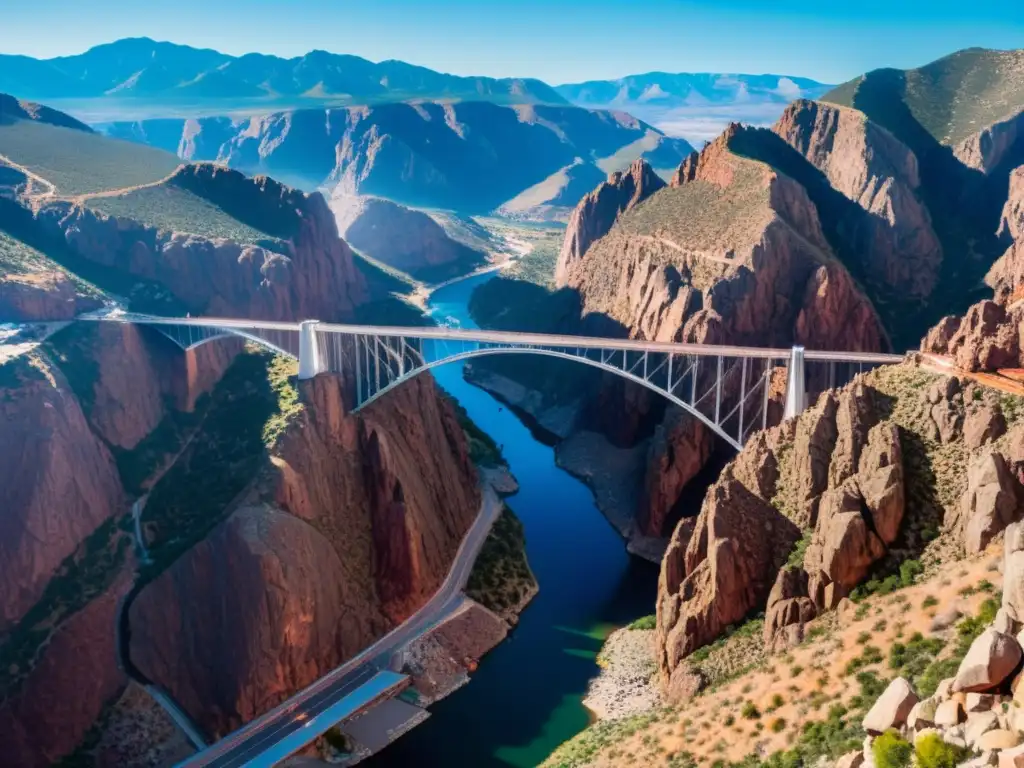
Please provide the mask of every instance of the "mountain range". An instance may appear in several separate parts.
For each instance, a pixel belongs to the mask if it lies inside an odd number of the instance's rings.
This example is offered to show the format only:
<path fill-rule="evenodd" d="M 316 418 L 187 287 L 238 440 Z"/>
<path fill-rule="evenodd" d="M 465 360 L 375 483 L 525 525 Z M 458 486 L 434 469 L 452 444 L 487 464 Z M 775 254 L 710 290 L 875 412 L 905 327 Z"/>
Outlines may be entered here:
<path fill-rule="evenodd" d="M 257 102 L 305 101 L 323 103 L 359 103 L 420 98 L 482 99 L 521 103 L 567 103 L 551 87 L 535 79 L 466 77 L 445 74 L 396 60 L 375 63 L 356 56 L 315 51 L 290 59 L 256 53 L 235 57 L 215 51 L 144 38 L 129 38 L 97 46 L 81 54 L 42 60 L 24 56 L 0 55 L 0 90 L 28 99 L 157 99 L 181 102 L 204 102 L 222 100 Z"/>

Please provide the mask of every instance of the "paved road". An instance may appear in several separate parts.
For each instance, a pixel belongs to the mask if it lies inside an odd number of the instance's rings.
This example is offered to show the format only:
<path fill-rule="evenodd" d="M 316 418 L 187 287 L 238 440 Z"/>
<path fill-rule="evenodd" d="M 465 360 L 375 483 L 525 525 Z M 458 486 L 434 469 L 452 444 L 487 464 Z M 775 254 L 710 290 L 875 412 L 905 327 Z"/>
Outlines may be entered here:
<path fill-rule="evenodd" d="M 231 768 L 245 765 L 285 737 L 301 728 L 310 720 L 355 691 L 388 665 L 393 655 L 457 609 L 463 600 L 462 593 L 477 555 L 502 507 L 497 495 L 489 486 L 485 486 L 480 513 L 463 540 L 447 577 L 435 595 L 418 611 L 405 622 L 357 656 L 310 686 L 288 701 L 185 762 L 180 766 L 207 766 L 218 768 Z"/>
<path fill-rule="evenodd" d="M 660 352 L 709 356 L 787 359 L 792 351 L 788 348 L 748 347 L 649 341 L 634 339 L 618 339 L 565 335 L 458 329 L 441 326 L 409 327 L 352 325 L 317 323 L 316 328 L 318 332 L 385 337 L 399 337 L 546 347 Z M 220 318 L 173 318 L 121 312 L 109 313 L 103 317 L 79 317 L 85 319 L 129 322 L 152 325 L 172 325 L 247 330 L 299 330 L 300 324 L 295 322 L 261 321 Z M 904 355 L 864 352 L 805 350 L 804 359 L 810 361 L 858 362 L 883 364 L 903 361 Z"/>

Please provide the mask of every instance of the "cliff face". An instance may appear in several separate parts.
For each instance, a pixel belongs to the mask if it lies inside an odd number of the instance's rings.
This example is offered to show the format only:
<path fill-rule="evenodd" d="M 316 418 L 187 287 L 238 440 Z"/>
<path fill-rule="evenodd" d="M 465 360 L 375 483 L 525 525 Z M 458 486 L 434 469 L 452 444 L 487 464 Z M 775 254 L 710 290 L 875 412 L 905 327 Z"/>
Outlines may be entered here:
<path fill-rule="evenodd" d="M 934 289 L 942 259 L 942 249 L 927 209 L 917 196 L 920 181 L 916 155 L 891 134 L 855 110 L 800 99 L 789 106 L 772 130 L 823 174 L 833 188 L 861 208 L 868 215 L 850 235 L 856 239 L 866 269 L 893 289 L 915 298 L 926 297 Z"/>
<path fill-rule="evenodd" d="M 608 179 L 580 200 L 570 218 L 555 272 L 556 286 L 566 285 L 571 267 L 581 259 L 592 243 L 607 233 L 621 214 L 637 205 L 666 184 L 644 160 L 637 160 L 625 171 L 611 174 Z"/>
<path fill-rule="evenodd" d="M 1009 241 L 1009 246 L 1003 255 L 993 266 L 986 278 L 986 283 L 994 289 L 997 297 L 1012 297 L 1012 301 L 1021 298 L 1017 294 L 1024 282 L 1024 165 L 1015 169 L 1010 175 L 1008 197 L 1002 213 L 998 235 L 1004 242 Z"/>
<path fill-rule="evenodd" d="M 337 378 L 324 375 L 304 385 L 305 409 L 283 437 L 264 474 L 229 518 L 142 591 L 131 606 L 131 657 L 142 672 L 162 685 L 209 731 L 220 735 L 263 712 L 355 654 L 421 605 L 440 586 L 463 534 L 475 518 L 480 500 L 474 471 L 453 413 L 437 396 L 431 378 L 419 377 L 355 417 L 346 413 L 344 390 Z"/>
<path fill-rule="evenodd" d="M 126 569 L 111 587 L 60 626 L 50 639 L 18 694 L 0 704 L 0 734 L 4 735 L 5 759 L 12 765 L 36 768 L 52 765 L 75 750 L 103 710 L 129 681 L 118 667 L 116 640 L 118 605 L 130 587 L 130 575 Z"/>
<path fill-rule="evenodd" d="M 380 198 L 355 198 L 336 196 L 331 203 L 342 236 L 349 244 L 370 257 L 415 276 L 423 275 L 427 280 L 441 276 L 463 274 L 484 262 L 487 255 L 451 238 L 440 225 L 426 213 L 416 211 Z"/>
<path fill-rule="evenodd" d="M 4 627 L 17 620 L 39 599 L 56 567 L 102 522 L 127 510 L 115 464 L 106 446 L 92 433 L 80 406 L 60 369 L 44 356 L 35 354 L 29 359 L 21 358 L 0 367 L 0 417 L 4 438 L 0 443 L 0 484 L 4 489 L 4 513 L 0 518 L 0 623 Z"/>
<path fill-rule="evenodd" d="M 60 202 L 42 207 L 36 218 L 48 235 L 63 240 L 78 257 L 161 284 L 194 312 L 216 316 L 238 316 L 256 319 L 342 319 L 350 317 L 355 307 L 366 299 L 366 287 L 353 262 L 351 251 L 338 236 L 333 217 L 324 199 L 318 193 L 304 194 L 264 177 L 248 178 L 239 173 L 209 164 L 182 166 L 168 183 L 188 190 L 284 242 L 284 254 L 256 245 L 171 232 L 128 219 L 113 218 L 80 206 Z"/>
<path fill-rule="evenodd" d="M 581 293 L 585 313 L 603 313 L 624 325 L 632 336 L 662 340 L 681 340 L 686 325 L 704 325 L 712 317 L 721 328 L 721 343 L 748 343 L 783 346 L 792 343 L 813 343 L 837 349 L 879 349 L 885 345 L 884 334 L 867 301 L 840 272 L 821 229 L 816 210 L 801 186 L 763 164 L 738 157 L 729 150 L 730 141 L 745 129 L 736 126 L 685 163 L 670 188 L 659 191 L 640 206 L 622 216 L 608 234 L 596 242 L 570 271 L 566 282 Z M 838 306 L 868 321 L 855 329 L 834 320 L 825 324 L 809 322 Z"/>
<path fill-rule="evenodd" d="M 966 166 L 990 174 L 999 166 L 1016 150 L 1017 142 L 1024 141 L 1024 111 L 989 125 L 953 146 L 953 155 Z"/>

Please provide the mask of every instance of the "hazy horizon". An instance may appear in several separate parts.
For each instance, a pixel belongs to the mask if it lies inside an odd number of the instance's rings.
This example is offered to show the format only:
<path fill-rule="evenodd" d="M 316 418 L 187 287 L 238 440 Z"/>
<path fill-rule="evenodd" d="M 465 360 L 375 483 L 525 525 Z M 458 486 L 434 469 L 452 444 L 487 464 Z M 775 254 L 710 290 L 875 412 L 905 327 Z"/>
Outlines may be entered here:
<path fill-rule="evenodd" d="M 1024 16 L 1015 3 L 998 0 L 973 9 L 971 21 L 964 23 L 962 4 L 939 0 L 931 3 L 864 0 L 814 8 L 791 0 L 781 0 L 768 9 L 755 0 L 725 0 L 716 3 L 648 0 L 642 6 L 621 0 L 524 0 L 515 4 L 448 0 L 433 3 L 411 0 L 379 0 L 362 6 L 336 0 L 222 0 L 214 6 L 204 0 L 155 1 L 143 5 L 127 0 L 96 0 L 83 17 L 80 4 L 65 0 L 41 0 L 0 10 L 0 52 L 44 58 L 78 54 L 94 46 L 129 37 L 146 37 L 237 55 L 254 52 L 293 58 L 317 49 L 379 61 L 396 59 L 450 74 L 537 78 L 553 85 L 624 77 L 649 72 L 775 74 L 810 78 L 825 83 L 838 83 L 878 67 L 911 68 L 967 47 L 1014 48 L 1024 46 Z M 75 22 L 55 27 L 53 18 L 72 17 Z"/>

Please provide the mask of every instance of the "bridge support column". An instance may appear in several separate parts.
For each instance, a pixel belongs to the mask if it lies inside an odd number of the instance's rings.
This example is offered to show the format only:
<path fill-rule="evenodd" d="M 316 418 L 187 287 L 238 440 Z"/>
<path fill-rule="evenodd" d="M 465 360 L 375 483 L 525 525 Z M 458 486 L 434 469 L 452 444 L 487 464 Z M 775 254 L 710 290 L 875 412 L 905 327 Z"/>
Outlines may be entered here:
<path fill-rule="evenodd" d="M 299 356 L 299 368 L 298 379 L 303 380 L 312 379 L 323 370 L 320 359 L 316 327 L 319 321 L 309 320 L 300 323 Z"/>
<path fill-rule="evenodd" d="M 804 410 L 806 397 L 805 388 L 804 348 L 800 346 L 794 346 L 791 351 L 787 374 L 787 389 L 784 416 L 787 419 L 797 416 Z"/>

